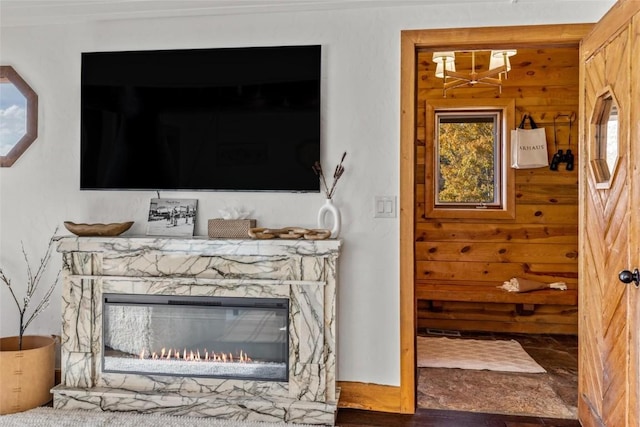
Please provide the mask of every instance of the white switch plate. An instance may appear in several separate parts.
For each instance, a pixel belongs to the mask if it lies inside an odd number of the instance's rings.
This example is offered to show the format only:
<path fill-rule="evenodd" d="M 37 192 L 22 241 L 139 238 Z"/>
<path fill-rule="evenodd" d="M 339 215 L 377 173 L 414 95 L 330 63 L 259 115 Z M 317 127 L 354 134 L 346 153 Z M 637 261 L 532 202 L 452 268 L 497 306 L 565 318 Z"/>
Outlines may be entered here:
<path fill-rule="evenodd" d="M 396 196 L 374 196 L 374 218 L 394 218 L 397 216 L 396 211 Z"/>

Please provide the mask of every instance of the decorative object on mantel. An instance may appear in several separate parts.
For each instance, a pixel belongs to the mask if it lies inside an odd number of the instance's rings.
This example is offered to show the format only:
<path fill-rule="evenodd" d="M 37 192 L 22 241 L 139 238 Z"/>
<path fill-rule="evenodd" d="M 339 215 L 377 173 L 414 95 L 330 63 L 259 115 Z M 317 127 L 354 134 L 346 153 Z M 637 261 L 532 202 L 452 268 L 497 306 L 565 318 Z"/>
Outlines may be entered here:
<path fill-rule="evenodd" d="M 251 228 L 249 231 L 249 236 L 255 239 L 273 239 L 277 238 L 284 239 L 299 239 L 303 238 L 306 240 L 321 240 L 328 239 L 331 235 L 331 231 L 327 229 L 309 229 L 297 227 L 286 227 L 277 229 L 263 228 Z"/>
<path fill-rule="evenodd" d="M 171 236 L 192 237 L 194 231 L 197 205 L 197 199 L 174 199 L 152 198 L 150 204 L 147 234 L 158 236 Z"/>
<path fill-rule="evenodd" d="M 337 238 L 341 229 L 341 214 L 339 210 L 333 203 L 333 199 L 326 199 L 324 205 L 320 209 L 318 213 L 318 228 L 327 228 L 331 230 L 331 237 Z"/>
<path fill-rule="evenodd" d="M 27 312 L 31 302 L 35 303 L 35 297 L 41 280 L 47 268 L 54 245 L 54 237 L 58 231 L 57 227 L 50 240 L 46 251 L 35 272 L 31 268 L 28 257 L 23 244 L 22 251 L 27 267 L 27 280 L 21 283 L 26 285 L 26 291 L 21 304 L 11 281 L 6 275 L 4 270 L 0 267 L 0 280 L 7 286 L 18 309 L 19 319 L 19 332 L 17 336 L 5 337 L 0 339 L 0 415 L 24 411 L 43 405 L 51 400 L 50 389 L 54 386 L 55 354 L 55 340 L 53 336 L 25 336 L 24 333 L 33 320 L 48 307 L 51 295 L 57 284 L 60 276 L 60 270 L 53 281 L 29 316 Z"/>
<path fill-rule="evenodd" d="M 341 215 L 339 210 L 333 203 L 332 197 L 335 192 L 336 186 L 338 181 L 343 174 L 345 170 L 343 166 L 343 162 L 347 154 L 345 151 L 338 165 L 336 166 L 333 177 L 333 182 L 330 188 L 327 184 L 320 161 L 316 161 L 312 168 L 321 181 L 321 183 L 324 188 L 326 198 L 325 203 L 319 210 L 317 220 L 319 229 L 331 229 L 331 237 L 336 238 L 338 237 L 341 227 Z"/>
<path fill-rule="evenodd" d="M 84 223 L 76 223 L 69 221 L 65 221 L 64 224 L 65 228 L 72 233 L 78 236 L 88 237 L 109 236 L 117 236 L 125 232 L 133 225 L 134 221 L 123 222 L 119 223 L 110 223 L 106 224 L 100 223 L 94 223 L 90 224 Z"/>
<path fill-rule="evenodd" d="M 251 211 L 240 208 L 231 207 L 220 209 L 220 218 L 208 219 L 208 238 L 249 238 L 249 229 L 255 228 L 257 223 L 255 219 L 249 218 Z"/>
<path fill-rule="evenodd" d="M 249 237 L 250 229 L 256 226 L 256 219 L 227 219 L 217 218 L 217 219 L 208 219 L 208 238 L 245 238 Z"/>

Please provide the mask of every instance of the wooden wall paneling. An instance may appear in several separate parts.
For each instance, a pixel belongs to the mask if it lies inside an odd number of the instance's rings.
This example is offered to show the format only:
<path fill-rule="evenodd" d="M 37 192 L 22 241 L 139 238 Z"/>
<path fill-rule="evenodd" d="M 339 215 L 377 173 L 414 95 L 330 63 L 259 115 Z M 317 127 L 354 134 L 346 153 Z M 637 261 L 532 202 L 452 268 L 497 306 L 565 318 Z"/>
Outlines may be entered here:
<path fill-rule="evenodd" d="M 572 205 L 577 206 L 578 201 L 577 188 L 576 184 L 569 185 L 537 184 L 516 184 L 516 199 L 519 203 L 524 204 L 542 205 L 550 203 L 556 205 Z M 559 168 L 565 167 L 565 164 L 560 164 Z"/>
<path fill-rule="evenodd" d="M 504 321 L 505 316 L 510 316 L 513 322 L 525 324 L 534 324 L 546 319 L 549 323 L 571 325 L 576 321 L 577 307 L 573 306 L 550 305 L 546 305 L 539 309 L 534 315 L 528 316 L 519 316 L 515 314 L 515 304 L 493 303 L 485 303 L 479 304 L 467 302 L 445 302 L 444 309 L 442 312 L 429 313 L 434 318 L 447 319 L 451 314 L 447 312 L 447 308 L 450 308 L 452 313 L 456 311 L 466 311 L 477 320 L 481 321 L 485 320 L 498 322 L 499 321 Z"/>
<path fill-rule="evenodd" d="M 476 241 L 470 242 L 441 242 L 432 240 L 428 242 L 416 242 L 416 257 L 427 261 L 466 262 L 523 263 L 560 263 L 575 262 L 578 254 L 578 244 L 562 244 L 530 243 L 525 244 L 508 242 L 480 242 Z"/>
<path fill-rule="evenodd" d="M 521 169 L 516 171 L 516 184 L 555 185 L 578 185 L 578 177 L 575 171 L 567 171 L 566 168 L 561 167 L 556 171 L 552 171 L 548 169 Z M 575 170 L 578 170 L 579 164 L 576 158 Z"/>
<path fill-rule="evenodd" d="M 444 302 L 441 311 L 433 312 L 423 309 L 419 311 L 418 326 L 425 328 L 445 329 L 454 330 L 476 330 L 492 332 L 497 329 L 503 332 L 526 333 L 538 333 L 539 323 L 545 323 L 549 334 L 575 334 L 575 323 L 577 319 L 577 306 L 546 305 L 540 306 L 532 315 L 518 315 L 515 304 L 489 304 L 467 303 L 461 302 L 455 303 Z M 461 322 L 459 318 L 462 312 L 472 321 Z"/>
<path fill-rule="evenodd" d="M 459 320 L 448 320 L 430 319 L 419 319 L 417 323 L 418 327 L 424 330 L 430 329 L 445 330 L 473 331 L 490 332 L 499 331 L 503 333 L 534 334 L 540 334 L 540 327 L 535 323 L 520 323 L 516 322 L 511 319 L 502 322 L 485 320 L 479 321 L 471 319 L 463 323 Z M 544 322 L 546 325 L 545 334 L 572 335 L 576 335 L 576 328 L 572 325 L 563 325 Z"/>
<path fill-rule="evenodd" d="M 433 241 L 466 242 L 470 240 L 475 241 L 486 241 L 499 243 L 504 242 L 528 242 L 537 243 L 541 242 L 556 243 L 578 243 L 577 224 L 564 224 L 560 223 L 548 224 L 529 224 L 525 225 L 511 224 L 487 224 L 481 228 L 472 223 L 419 222 L 416 226 L 416 242 Z"/>
<path fill-rule="evenodd" d="M 540 204 L 534 205 L 529 205 L 521 204 L 516 206 L 517 220 L 532 224 L 577 224 L 577 217 L 578 205 L 566 205 L 558 206 L 549 204 L 545 205 Z"/>
<path fill-rule="evenodd" d="M 460 262 L 416 261 L 416 280 L 426 279 L 442 281 L 447 280 L 458 280 L 488 281 L 499 285 L 513 277 L 517 277 L 544 282 L 554 282 L 561 281 L 565 278 L 577 278 L 577 262 L 561 264 L 495 262 Z"/>

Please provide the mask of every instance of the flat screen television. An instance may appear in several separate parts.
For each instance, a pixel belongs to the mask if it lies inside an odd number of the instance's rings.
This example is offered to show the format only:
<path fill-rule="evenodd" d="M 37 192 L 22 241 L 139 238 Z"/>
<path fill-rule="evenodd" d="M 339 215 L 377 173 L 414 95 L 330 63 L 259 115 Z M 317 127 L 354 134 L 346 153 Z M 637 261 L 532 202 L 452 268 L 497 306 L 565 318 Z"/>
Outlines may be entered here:
<path fill-rule="evenodd" d="M 319 181 L 311 166 L 320 158 L 320 109 L 321 45 L 266 47 L 138 51 L 83 53 L 81 73 L 81 189 L 260 191 L 319 192 Z"/>

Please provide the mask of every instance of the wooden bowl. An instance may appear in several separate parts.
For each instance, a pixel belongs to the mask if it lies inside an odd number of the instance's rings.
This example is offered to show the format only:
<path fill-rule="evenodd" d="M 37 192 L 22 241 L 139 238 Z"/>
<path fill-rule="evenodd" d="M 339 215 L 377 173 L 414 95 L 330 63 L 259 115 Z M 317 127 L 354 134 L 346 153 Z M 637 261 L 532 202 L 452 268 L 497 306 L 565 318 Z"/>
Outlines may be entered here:
<path fill-rule="evenodd" d="M 78 236 L 117 236 L 125 232 L 133 225 L 134 221 L 118 223 L 100 224 L 102 223 L 88 224 L 83 223 L 77 224 L 66 220 L 63 225 L 72 233 Z"/>

